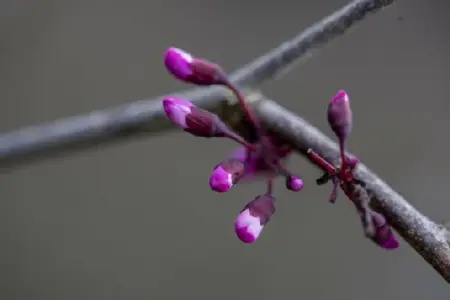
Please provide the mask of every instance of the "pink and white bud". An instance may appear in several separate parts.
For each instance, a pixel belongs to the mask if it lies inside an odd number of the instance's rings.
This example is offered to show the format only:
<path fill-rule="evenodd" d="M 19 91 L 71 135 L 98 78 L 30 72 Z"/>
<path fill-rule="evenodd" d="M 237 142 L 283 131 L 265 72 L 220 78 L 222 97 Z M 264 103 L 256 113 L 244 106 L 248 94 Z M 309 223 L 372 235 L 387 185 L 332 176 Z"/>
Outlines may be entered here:
<path fill-rule="evenodd" d="M 271 196 L 267 195 L 260 195 L 246 205 L 246 206 L 240 213 L 236 219 L 234 225 L 236 234 L 239 239 L 244 243 L 252 243 L 256 241 L 262 232 L 263 228 L 269 221 L 271 217 L 275 212 L 275 201 Z"/>
<path fill-rule="evenodd" d="M 241 179 L 244 174 L 245 170 L 245 166 L 243 162 L 238 159 L 232 158 L 224 161 L 215 167 L 211 176 L 209 182 L 211 189 L 219 193 L 223 193 L 229 191 L 232 187 L 235 184 Z"/>
<path fill-rule="evenodd" d="M 304 185 L 304 183 L 302 179 L 298 177 L 294 176 L 288 176 L 286 179 L 286 188 L 294 192 L 298 192 L 302 190 Z"/>
<path fill-rule="evenodd" d="M 173 76 L 182 81 L 198 85 L 206 85 L 225 84 L 227 80 L 226 76 L 219 65 L 213 63 L 206 60 L 194 57 L 185 51 L 171 46 L 165 53 L 164 62 L 167 69 Z"/>
<path fill-rule="evenodd" d="M 167 49 L 165 53 L 164 60 L 165 65 L 168 71 L 173 75 L 180 80 L 184 81 L 188 81 L 190 76 L 192 76 L 191 64 L 194 59 L 191 54 L 188 53 L 178 48 L 172 47 Z"/>
<path fill-rule="evenodd" d="M 172 97 L 168 97 L 163 100 L 163 107 L 167 117 L 175 125 L 184 129 L 188 128 L 186 121 L 186 117 L 191 113 L 191 109 L 195 106 L 190 102 L 186 100 L 179 98 Z"/>
<path fill-rule="evenodd" d="M 185 131 L 195 136 L 208 138 L 215 137 L 225 137 L 227 132 L 232 132 L 222 120 L 216 115 L 200 108 L 199 108 L 188 101 L 183 99 L 172 97 L 168 97 L 163 100 L 164 111 L 171 122 L 181 128 Z"/>

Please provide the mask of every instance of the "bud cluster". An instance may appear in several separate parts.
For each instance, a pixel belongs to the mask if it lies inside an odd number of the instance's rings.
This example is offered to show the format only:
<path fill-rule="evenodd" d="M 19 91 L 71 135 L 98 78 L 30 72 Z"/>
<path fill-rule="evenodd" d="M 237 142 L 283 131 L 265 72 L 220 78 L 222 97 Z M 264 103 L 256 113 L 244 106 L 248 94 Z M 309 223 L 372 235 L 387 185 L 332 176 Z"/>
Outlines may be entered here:
<path fill-rule="evenodd" d="M 280 142 L 277 136 L 269 133 L 261 126 L 260 121 L 246 102 L 238 87 L 229 80 L 227 75 L 219 65 L 200 58 L 195 57 L 181 49 L 172 47 L 165 52 L 164 62 L 167 70 L 178 80 L 188 83 L 203 86 L 209 86 L 216 85 L 225 87 L 235 94 L 242 109 L 253 127 L 257 137 L 255 141 L 249 142 L 226 125 L 219 116 L 196 106 L 188 100 L 175 97 L 166 97 L 162 102 L 167 118 L 175 125 L 194 136 L 206 138 L 227 138 L 236 142 L 240 145 L 230 156 L 215 166 L 209 180 L 209 185 L 212 190 L 218 193 L 225 193 L 238 183 L 261 178 L 265 178 L 267 185 L 267 189 L 246 205 L 236 218 L 234 225 L 237 237 L 244 243 L 252 243 L 256 241 L 276 210 L 276 204 L 273 192 L 273 182 L 275 177 L 279 175 L 284 176 L 286 188 L 296 193 L 303 189 L 303 180 L 289 171 L 285 166 L 286 160 L 293 151 L 287 144 Z M 345 154 L 348 139 L 352 126 L 352 113 L 348 94 L 343 90 L 338 92 L 328 105 L 328 121 L 339 142 L 342 163 L 340 169 L 336 168 L 311 149 L 307 152 L 315 162 L 324 168 L 327 172 L 316 182 L 323 184 L 331 180 L 333 184 L 333 188 L 330 198 L 330 202 L 335 202 L 339 188 L 353 201 L 362 220 L 366 235 L 378 245 L 386 249 L 393 249 L 398 247 L 398 243 L 384 216 L 374 211 L 367 205 L 361 205 L 354 200 L 351 191 L 355 181 L 353 171 L 360 160 L 353 158 L 348 158 Z"/>

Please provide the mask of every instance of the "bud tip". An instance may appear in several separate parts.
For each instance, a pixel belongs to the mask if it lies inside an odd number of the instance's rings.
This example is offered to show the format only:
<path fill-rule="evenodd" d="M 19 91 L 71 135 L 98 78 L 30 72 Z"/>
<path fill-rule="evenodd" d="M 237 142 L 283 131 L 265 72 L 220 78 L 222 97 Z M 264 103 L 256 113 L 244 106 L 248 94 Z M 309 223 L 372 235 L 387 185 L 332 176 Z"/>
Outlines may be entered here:
<path fill-rule="evenodd" d="M 181 80 L 187 80 L 190 75 L 192 75 L 192 71 L 190 65 L 194 59 L 191 54 L 188 53 L 181 49 L 173 47 L 171 47 L 166 50 L 164 58 L 164 63 L 169 72 L 176 77 Z"/>
<path fill-rule="evenodd" d="M 252 243 L 256 241 L 262 231 L 263 227 L 264 227 L 261 223 L 259 218 L 251 215 L 249 208 L 247 208 L 241 212 L 236 219 L 235 224 L 235 231 L 238 238 L 244 243 Z"/>
<path fill-rule="evenodd" d="M 231 174 L 224 169 L 221 165 L 218 165 L 214 170 L 210 178 L 209 184 L 210 184 L 211 189 L 217 192 L 222 193 L 229 191 L 233 185 L 233 181 L 232 174 Z"/>
<path fill-rule="evenodd" d="M 162 102 L 164 110 L 167 116 L 171 122 L 178 126 L 183 128 L 187 128 L 186 121 L 186 116 L 192 112 L 190 108 L 194 105 L 190 102 L 181 98 L 167 97 Z"/>

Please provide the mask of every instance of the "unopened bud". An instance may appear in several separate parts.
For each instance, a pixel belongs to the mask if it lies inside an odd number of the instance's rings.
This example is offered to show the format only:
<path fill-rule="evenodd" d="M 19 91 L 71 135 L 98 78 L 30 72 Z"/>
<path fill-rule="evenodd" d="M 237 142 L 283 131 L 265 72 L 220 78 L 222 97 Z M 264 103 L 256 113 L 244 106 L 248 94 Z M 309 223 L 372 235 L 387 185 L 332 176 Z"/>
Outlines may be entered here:
<path fill-rule="evenodd" d="M 171 97 L 167 97 L 163 101 L 164 110 L 167 116 L 172 123 L 180 127 L 186 131 L 196 136 L 203 137 L 223 137 L 228 128 L 218 116 L 195 106 L 190 102 L 183 99 Z"/>
<path fill-rule="evenodd" d="M 232 158 L 222 162 L 214 169 L 209 181 L 210 188 L 216 192 L 223 193 L 229 191 L 233 185 L 237 183 L 241 179 L 245 172 L 245 166 L 243 162 L 238 159 Z"/>
<path fill-rule="evenodd" d="M 304 185 L 304 183 L 302 179 L 298 177 L 290 175 L 292 176 L 286 176 L 286 188 L 294 192 L 298 192 L 302 190 Z"/>
<path fill-rule="evenodd" d="M 275 212 L 275 200 L 271 196 L 267 195 L 260 195 L 246 205 L 235 220 L 235 231 L 237 236 L 242 242 L 247 243 L 252 243 L 256 241 L 260 235 L 264 227 L 269 221 L 272 216 Z"/>
<path fill-rule="evenodd" d="M 224 84 L 227 78 L 220 66 L 209 61 L 193 57 L 192 55 L 180 49 L 172 47 L 165 52 L 164 62 L 166 67 L 170 73 L 178 79 L 188 83 L 199 85 L 207 85 Z"/>
<path fill-rule="evenodd" d="M 372 222 L 373 222 L 375 229 L 375 234 L 372 239 L 372 241 L 382 248 L 389 250 L 393 250 L 399 248 L 399 243 L 392 230 L 388 223 L 383 215 L 374 211 L 371 211 Z"/>
<path fill-rule="evenodd" d="M 350 100 L 348 94 L 344 90 L 340 90 L 332 99 L 329 104 L 328 109 L 328 121 L 330 126 L 340 141 L 346 140 L 350 134 L 352 127 L 352 113 L 350 105 Z"/>

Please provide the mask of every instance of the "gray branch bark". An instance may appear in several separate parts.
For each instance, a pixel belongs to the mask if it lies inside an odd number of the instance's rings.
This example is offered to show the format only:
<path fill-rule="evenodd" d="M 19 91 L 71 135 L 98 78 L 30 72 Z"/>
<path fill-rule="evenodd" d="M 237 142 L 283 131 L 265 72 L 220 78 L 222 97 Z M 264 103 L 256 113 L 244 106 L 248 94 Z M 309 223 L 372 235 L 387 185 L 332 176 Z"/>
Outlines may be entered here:
<path fill-rule="evenodd" d="M 355 172 L 356 178 L 363 182 L 362 186 L 371 199 L 371 206 L 386 217 L 390 225 L 450 284 L 450 248 L 449 233 L 446 227 L 431 220 L 422 214 L 405 199 L 374 173 L 365 165 L 359 164 Z M 338 145 L 316 128 L 298 115 L 290 112 L 273 101 L 269 100 L 263 95 L 255 91 L 247 91 L 247 98 L 255 111 L 260 117 L 266 127 L 276 132 L 287 141 L 301 154 L 308 158 L 306 151 L 311 148 L 334 165 L 340 165 L 340 157 Z M 231 105 L 237 101 L 230 97 L 229 119 L 232 127 L 242 123 L 244 116 L 236 106 L 235 110 Z M 246 129 L 240 126 L 240 130 L 244 135 Z"/>
<path fill-rule="evenodd" d="M 60 153 L 64 150 L 75 150 L 101 143 L 109 142 L 144 134 L 155 133 L 171 127 L 165 119 L 160 103 L 162 96 L 155 99 L 139 101 L 126 105 L 93 112 L 83 116 L 78 116 L 53 122 L 48 124 L 21 129 L 0 136 L 0 170 L 27 161 Z M 232 81 L 240 87 L 253 87 L 273 78 L 302 58 L 306 58 L 312 50 L 324 45 L 342 34 L 369 15 L 393 3 L 395 0 L 355 0 L 309 27 L 298 35 L 234 72 L 231 76 Z M 208 89 L 195 89 L 176 95 L 190 99 L 196 105 L 209 110 L 217 112 L 221 112 L 223 100 L 229 95 L 223 88 L 210 88 Z"/>
<path fill-rule="evenodd" d="M 355 0 L 331 15 L 316 23 L 295 37 L 233 73 L 231 78 L 237 85 L 245 90 L 249 100 L 265 125 L 286 138 L 300 153 L 305 154 L 307 148 L 312 148 L 325 158 L 334 164 L 339 164 L 337 145 L 306 121 L 252 90 L 257 85 L 274 77 L 314 49 L 324 45 L 342 34 L 369 14 L 376 12 L 394 2 L 394 0 Z M 4 171 L 35 159 L 60 153 L 64 150 L 84 149 L 90 146 L 153 133 L 159 133 L 171 127 L 163 114 L 160 97 L 152 100 L 144 100 L 121 106 L 93 112 L 86 115 L 69 118 L 38 126 L 30 127 L 0 135 L 0 170 Z M 364 187 L 371 198 L 374 208 L 385 215 L 392 226 L 408 243 L 450 283 L 450 246 L 448 240 L 449 233 L 444 227 L 436 224 L 419 212 L 364 165 L 360 165 L 357 170 L 356 177 L 364 182 Z M 222 88 L 209 88 L 207 89 L 195 89 L 176 95 L 187 98 L 200 107 L 217 113 L 225 120 L 244 135 L 248 130 L 243 123 L 243 116 L 232 95 Z"/>

